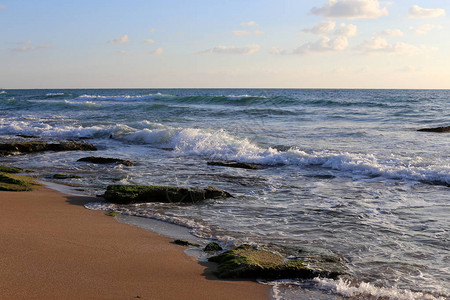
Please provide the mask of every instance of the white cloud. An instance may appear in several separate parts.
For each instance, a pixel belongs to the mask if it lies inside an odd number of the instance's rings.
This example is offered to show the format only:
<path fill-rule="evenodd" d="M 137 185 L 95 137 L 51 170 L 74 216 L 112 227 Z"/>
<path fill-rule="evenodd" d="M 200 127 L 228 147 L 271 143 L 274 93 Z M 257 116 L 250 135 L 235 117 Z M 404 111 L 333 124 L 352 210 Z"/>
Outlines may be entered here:
<path fill-rule="evenodd" d="M 152 39 L 145 39 L 144 42 L 148 44 L 153 44 L 155 41 Z"/>
<path fill-rule="evenodd" d="M 247 30 L 236 30 L 232 31 L 233 35 L 238 36 L 242 36 L 254 34 L 257 35 L 264 34 L 264 32 L 260 30 L 249 31 Z"/>
<path fill-rule="evenodd" d="M 321 22 L 320 22 L 311 28 L 308 28 L 301 30 L 302 32 L 316 34 L 321 35 L 325 35 L 330 31 L 334 29 L 336 24 L 334 21 L 323 21 Z"/>
<path fill-rule="evenodd" d="M 344 50 L 348 47 L 348 41 L 346 37 L 343 36 L 331 39 L 327 37 L 323 37 L 319 40 L 315 42 L 309 43 L 304 44 L 293 51 L 294 54 L 314 54 L 332 52 L 336 52 Z"/>
<path fill-rule="evenodd" d="M 5 9 L 6 9 L 7 6 L 3 5 L 0 5 L 0 10 Z"/>
<path fill-rule="evenodd" d="M 271 47 L 270 51 L 269 52 L 270 54 L 277 55 L 285 55 L 289 53 L 285 50 L 280 49 L 276 47 Z"/>
<path fill-rule="evenodd" d="M 337 28 L 333 34 L 336 35 L 341 36 L 352 37 L 356 35 L 357 30 L 357 26 L 352 24 L 349 24 L 341 23 L 339 27 L 340 28 Z"/>
<path fill-rule="evenodd" d="M 443 16 L 445 15 L 445 10 L 440 8 L 432 9 L 419 7 L 418 5 L 414 5 L 410 8 L 408 16 L 410 18 L 433 18 Z"/>
<path fill-rule="evenodd" d="M 54 48 L 54 46 L 46 44 L 42 44 L 34 46 L 32 41 L 30 40 L 28 41 L 17 43 L 22 46 L 20 46 L 12 49 L 12 51 L 19 52 L 33 51 L 41 49 L 45 49 Z"/>
<path fill-rule="evenodd" d="M 239 25 L 243 26 L 247 26 L 247 27 L 251 26 L 255 26 L 258 24 L 254 21 L 250 21 L 248 22 L 244 22 Z"/>
<path fill-rule="evenodd" d="M 129 42 L 129 38 L 128 35 L 124 35 L 120 37 L 119 38 L 108 41 L 109 44 L 120 44 Z"/>
<path fill-rule="evenodd" d="M 260 46 L 255 44 L 256 45 L 248 45 L 243 47 L 229 46 L 218 46 L 201 52 L 201 53 L 206 54 L 210 53 L 221 54 L 231 54 L 246 55 L 250 55 L 260 50 Z"/>
<path fill-rule="evenodd" d="M 123 55 L 130 53 L 129 52 L 125 50 L 120 50 L 119 53 Z"/>
<path fill-rule="evenodd" d="M 149 32 L 152 33 L 157 31 L 156 28 L 153 28 L 149 29 Z"/>
<path fill-rule="evenodd" d="M 425 25 L 420 26 L 416 28 L 415 27 L 415 32 L 418 34 L 427 34 L 430 30 L 437 29 L 442 29 L 443 27 L 439 25 L 427 24 L 423 24 Z M 410 28 L 412 29 L 414 30 L 414 28 Z"/>
<path fill-rule="evenodd" d="M 164 49 L 162 48 L 158 48 L 154 50 L 149 52 L 150 54 L 155 55 L 159 55 L 163 53 L 164 51 Z"/>
<path fill-rule="evenodd" d="M 327 18 L 342 18 L 347 19 L 370 18 L 376 18 L 388 15 L 388 11 L 386 7 L 380 7 L 380 4 L 378 0 L 329 0 L 327 4 L 319 8 L 315 7 L 310 12 L 316 15 L 321 15 Z"/>
<path fill-rule="evenodd" d="M 418 53 L 420 49 L 419 47 L 409 44 L 401 42 L 390 44 L 386 39 L 379 37 L 374 37 L 373 39 L 367 40 L 360 45 L 354 48 L 362 54 L 380 54 L 403 55 L 413 55 Z"/>
<path fill-rule="evenodd" d="M 384 36 L 391 36 L 396 37 L 403 36 L 404 33 L 399 29 L 387 29 L 383 31 L 380 34 Z"/>
<path fill-rule="evenodd" d="M 250 35 L 251 33 L 250 31 L 242 30 L 236 30 L 232 31 L 233 35 L 237 36 Z"/>

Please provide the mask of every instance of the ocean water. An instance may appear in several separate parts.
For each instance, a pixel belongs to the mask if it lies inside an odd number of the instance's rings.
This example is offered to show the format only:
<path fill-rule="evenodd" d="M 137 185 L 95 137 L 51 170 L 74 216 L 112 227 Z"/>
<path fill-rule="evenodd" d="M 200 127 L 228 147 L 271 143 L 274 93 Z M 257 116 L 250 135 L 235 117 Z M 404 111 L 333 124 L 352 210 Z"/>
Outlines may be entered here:
<path fill-rule="evenodd" d="M 349 298 L 364 299 L 449 299 L 450 292 L 450 134 L 417 132 L 419 128 L 450 125 L 450 90 L 349 90 L 265 89 L 90 89 L 86 90 L 0 90 L 0 139 L 16 139 L 17 134 L 37 135 L 43 138 L 72 139 L 87 139 L 99 148 L 98 152 L 43 153 L 0 158 L 0 163 L 36 170 L 36 176 L 46 180 L 54 173 L 81 174 L 83 179 L 68 179 L 63 182 L 76 186 L 80 193 L 92 195 L 102 193 L 108 184 L 149 184 L 194 187 L 214 186 L 231 192 L 236 198 L 210 201 L 196 205 L 150 204 L 119 206 L 97 203 L 91 204 L 90 209 L 116 209 L 128 214 L 160 219 L 189 227 L 197 236 L 217 239 L 226 245 L 243 243 L 275 243 L 285 245 L 311 245 L 333 250 L 345 258 L 351 277 L 339 280 L 281 281 L 272 283 L 275 299 L 299 299 L 307 291 L 312 299 L 319 299 L 318 293 L 327 299 Z M 75 161 L 89 155 L 123 158 L 136 162 L 134 167 L 95 165 Z M 208 161 L 226 160 L 263 164 L 266 168 L 257 171 L 206 165 Z"/>

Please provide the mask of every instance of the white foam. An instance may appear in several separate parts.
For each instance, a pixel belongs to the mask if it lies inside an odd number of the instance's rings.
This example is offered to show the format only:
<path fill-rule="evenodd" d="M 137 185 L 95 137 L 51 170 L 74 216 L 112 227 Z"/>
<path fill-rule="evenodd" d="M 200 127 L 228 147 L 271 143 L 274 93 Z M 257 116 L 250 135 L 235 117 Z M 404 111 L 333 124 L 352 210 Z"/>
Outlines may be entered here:
<path fill-rule="evenodd" d="M 314 278 L 314 282 L 318 288 L 338 294 L 347 297 L 367 299 L 379 299 L 402 300 L 444 300 L 445 298 L 440 296 L 436 297 L 432 295 L 393 287 L 378 287 L 370 283 L 363 282 L 358 284 L 352 284 L 350 281 L 341 279 L 336 280 L 321 278 Z"/>

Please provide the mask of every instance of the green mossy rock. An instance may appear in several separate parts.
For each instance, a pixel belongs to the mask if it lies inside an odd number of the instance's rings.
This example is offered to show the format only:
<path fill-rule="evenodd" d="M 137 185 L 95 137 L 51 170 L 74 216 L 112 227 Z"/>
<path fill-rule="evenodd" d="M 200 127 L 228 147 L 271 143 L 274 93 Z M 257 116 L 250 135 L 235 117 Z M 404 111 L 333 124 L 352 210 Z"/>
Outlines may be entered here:
<path fill-rule="evenodd" d="M 134 164 L 130 161 L 128 160 L 115 158 L 99 157 L 89 156 L 91 157 L 86 157 L 78 159 L 77 161 L 82 162 L 88 162 L 98 164 L 121 164 L 127 166 L 134 166 Z"/>
<path fill-rule="evenodd" d="M 71 179 L 69 178 L 78 179 L 83 177 L 81 176 L 75 175 L 61 174 L 57 173 L 52 176 L 53 179 Z"/>
<path fill-rule="evenodd" d="M 110 211 L 105 214 L 108 216 L 115 217 L 121 214 L 119 211 Z"/>
<path fill-rule="evenodd" d="M 261 250 L 249 245 L 243 245 L 232 250 L 230 250 L 216 256 L 210 257 L 208 261 L 217 262 L 219 265 L 215 274 L 220 278 L 244 278 L 276 279 L 299 278 L 305 279 L 320 276 L 334 278 L 344 273 L 331 272 L 327 270 L 317 269 L 311 268 L 310 263 L 302 259 L 296 258 L 287 259 L 283 256 L 267 250 Z"/>
<path fill-rule="evenodd" d="M 218 189 L 209 187 L 204 190 L 165 186 L 152 186 L 130 185 L 109 185 L 104 195 L 104 199 L 108 202 L 120 204 L 141 203 L 155 202 L 176 203 L 195 203 L 206 199 L 226 197 L 233 197 L 228 193 Z"/>
<path fill-rule="evenodd" d="M 14 175 L 7 173 L 0 173 L 0 191 L 28 191 L 32 190 L 32 185 L 36 184 L 32 178 L 27 176 Z"/>
<path fill-rule="evenodd" d="M 205 246 L 205 249 L 204 247 L 203 251 L 207 252 L 211 252 L 220 251 L 224 249 L 216 242 L 212 242 Z"/>
<path fill-rule="evenodd" d="M 13 167 L 1 166 L 0 164 L 0 172 L 7 173 L 19 173 L 25 171 L 21 168 Z"/>
<path fill-rule="evenodd" d="M 176 239 L 178 240 L 174 240 L 174 243 L 178 245 L 185 246 L 190 246 L 199 247 L 202 245 L 195 243 L 184 240 L 182 240 Z"/>

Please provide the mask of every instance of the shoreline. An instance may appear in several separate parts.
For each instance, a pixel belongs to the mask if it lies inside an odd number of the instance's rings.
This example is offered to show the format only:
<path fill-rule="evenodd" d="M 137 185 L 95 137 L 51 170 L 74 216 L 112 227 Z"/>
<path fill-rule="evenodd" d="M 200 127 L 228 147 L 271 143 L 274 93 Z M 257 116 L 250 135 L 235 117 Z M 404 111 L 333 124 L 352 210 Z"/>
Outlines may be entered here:
<path fill-rule="evenodd" d="M 122 223 L 100 211 L 87 210 L 83 205 L 96 199 L 91 197 L 67 195 L 43 186 L 36 186 L 32 192 L 0 192 L 0 208 L 3 214 L 0 220 L 0 237 L 2 241 L 0 248 L 0 281 L 1 299 L 78 299 L 82 298 L 111 299 L 270 299 L 270 287 L 250 281 L 226 281 L 217 279 L 212 273 L 213 267 L 210 263 L 201 263 L 184 253 L 184 248 L 171 243 L 172 239 L 144 229 Z"/>

